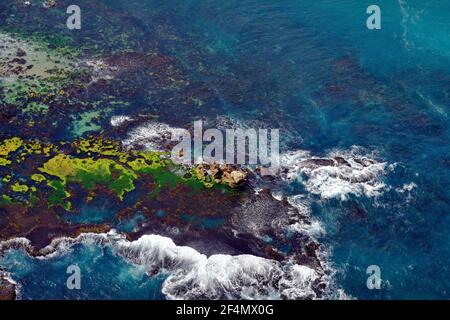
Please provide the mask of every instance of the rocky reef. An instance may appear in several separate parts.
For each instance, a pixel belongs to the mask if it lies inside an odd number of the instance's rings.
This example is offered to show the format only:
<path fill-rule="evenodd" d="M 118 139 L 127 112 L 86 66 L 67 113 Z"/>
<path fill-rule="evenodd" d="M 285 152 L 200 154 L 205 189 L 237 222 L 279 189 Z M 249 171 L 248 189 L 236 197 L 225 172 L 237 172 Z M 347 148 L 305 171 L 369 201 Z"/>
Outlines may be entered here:
<path fill-rule="evenodd" d="M 14 137 L 0 142 L 1 173 L 2 177 L 0 211 L 0 239 L 4 241 L 21 237 L 27 238 L 30 242 L 27 248 L 29 254 L 37 256 L 44 254 L 40 251 L 56 238 L 67 237 L 72 238 L 84 233 L 103 233 L 113 229 L 123 232 L 129 240 L 136 240 L 147 234 L 158 234 L 169 237 L 177 244 L 189 246 L 205 254 L 249 254 L 279 261 L 289 260 L 321 270 L 322 266 L 317 254 L 319 244 L 306 234 L 297 233 L 289 238 L 284 237 L 287 230 L 297 223 L 309 223 L 307 216 L 303 216 L 285 200 L 277 201 L 267 188 L 257 194 L 246 183 L 250 177 L 247 171 L 238 167 L 212 164 L 186 167 L 172 163 L 167 153 L 123 148 L 118 142 L 99 137 L 91 137 L 68 143 L 51 144 Z M 324 283 L 318 277 L 316 287 L 319 294 Z M 5 244 L 0 250 L 8 250 L 9 245 Z"/>
<path fill-rule="evenodd" d="M 15 247 L 14 239 L 23 238 L 29 239 L 24 249 L 32 256 L 42 256 L 49 252 L 41 251 L 56 239 L 77 237 L 87 233 L 102 234 L 114 229 L 131 241 L 152 234 L 169 237 L 178 246 L 188 246 L 205 255 L 220 254 L 249 254 L 286 263 L 294 263 L 314 268 L 319 275 L 312 286 L 319 297 L 326 286 L 324 266 L 319 258 L 320 245 L 309 234 L 293 231 L 296 224 L 310 224 L 309 217 L 301 213 L 285 199 L 276 200 L 268 188 L 256 192 L 252 185 L 252 173 L 238 165 L 206 164 L 194 166 L 181 166 L 170 161 L 170 130 L 155 130 L 150 142 L 157 142 L 162 148 L 151 148 L 135 127 L 150 121 L 185 127 L 194 119 L 205 115 L 205 105 L 212 119 L 218 112 L 219 97 L 214 93 L 214 85 L 191 75 L 183 60 L 160 47 L 160 37 L 181 45 L 189 45 L 172 35 L 172 30 L 162 21 L 153 34 L 146 34 L 123 14 L 104 7 L 100 16 L 93 13 L 90 27 L 73 34 L 35 30 L 33 24 L 35 17 L 48 18 L 69 2 L 61 0 L 55 8 L 55 1 L 45 1 L 47 10 L 42 9 L 42 4 L 0 4 L 0 14 L 11 13 L 0 27 L 0 119 L 2 123 L 0 140 L 0 253 Z M 213 76 L 224 82 L 225 94 L 238 104 L 246 99 L 244 92 L 249 83 L 241 83 L 229 71 Z M 0 298 L 15 298 L 15 284 L 0 276 Z M 206 78 L 210 78 L 209 70 L 200 64 L 190 66 Z M 95 12 L 96 2 L 87 2 L 84 10 Z M 115 21 L 125 25 L 122 31 L 110 27 Z M 17 19 L 26 22 L 21 29 L 13 28 Z M 101 37 L 88 32 L 97 28 L 103 31 Z M 130 135 L 139 143 L 126 143 Z M 204 55 L 200 50 L 193 50 L 193 55 Z M 255 101 L 265 98 L 257 95 Z"/>
<path fill-rule="evenodd" d="M 9 278 L 6 273 L 0 271 L 0 301 L 16 300 L 16 284 L 12 282 Z"/>
<path fill-rule="evenodd" d="M 200 180 L 206 182 L 208 186 L 213 186 L 214 183 L 219 184 L 225 184 L 232 188 L 234 188 L 245 185 L 247 181 L 248 176 L 248 172 L 243 168 L 239 168 L 238 166 L 218 164 L 202 164 L 195 166 L 194 171 L 196 177 Z"/>
<path fill-rule="evenodd" d="M 3 239 L 10 237 L 19 230 L 23 230 L 25 219 L 20 219 L 21 227 L 13 222 L 7 223 L 10 219 L 16 221 L 18 213 L 34 215 L 34 222 L 40 222 L 40 216 L 33 214 L 41 208 L 52 210 L 62 210 L 76 214 L 77 210 L 75 203 L 90 203 L 98 196 L 105 193 L 117 202 L 123 202 L 125 197 L 136 189 L 136 184 L 150 181 L 145 186 L 145 191 L 149 197 L 156 197 L 163 188 L 175 188 L 181 185 L 185 185 L 195 192 L 207 187 L 230 185 L 226 179 L 214 181 L 198 178 L 198 168 L 189 169 L 176 165 L 169 160 L 167 154 L 160 152 L 125 150 L 118 143 L 100 138 L 91 138 L 74 141 L 73 143 L 45 144 L 38 141 L 26 141 L 15 136 L 0 143 L 0 171 L 2 175 L 2 192 L 0 206 L 8 213 L 0 225 L 0 233 Z"/>

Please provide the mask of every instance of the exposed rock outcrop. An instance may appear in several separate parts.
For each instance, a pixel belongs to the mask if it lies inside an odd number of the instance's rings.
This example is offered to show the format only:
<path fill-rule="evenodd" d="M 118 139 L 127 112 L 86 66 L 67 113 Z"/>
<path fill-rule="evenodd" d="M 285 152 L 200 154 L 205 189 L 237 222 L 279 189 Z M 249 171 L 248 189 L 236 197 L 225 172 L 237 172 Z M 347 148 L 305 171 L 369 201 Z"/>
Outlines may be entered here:
<path fill-rule="evenodd" d="M 43 7 L 46 8 L 52 8 L 56 6 L 57 5 L 56 0 L 47 0 L 43 2 Z"/>
<path fill-rule="evenodd" d="M 16 285 L 8 279 L 6 274 L 0 271 L 0 301 L 16 300 Z"/>
<path fill-rule="evenodd" d="M 248 172 L 244 169 L 232 165 L 214 164 L 209 165 L 207 164 L 202 164 L 195 167 L 194 171 L 199 179 L 207 182 L 227 185 L 232 188 L 236 188 L 244 185 L 247 181 L 248 176 Z"/>

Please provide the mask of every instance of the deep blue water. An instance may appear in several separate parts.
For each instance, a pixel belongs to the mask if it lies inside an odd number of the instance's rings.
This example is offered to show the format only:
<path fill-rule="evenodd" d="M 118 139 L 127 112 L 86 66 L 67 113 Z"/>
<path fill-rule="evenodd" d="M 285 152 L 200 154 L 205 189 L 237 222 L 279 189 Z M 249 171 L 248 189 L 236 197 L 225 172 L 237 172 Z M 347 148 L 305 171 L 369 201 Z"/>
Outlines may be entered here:
<path fill-rule="evenodd" d="M 353 201 L 366 210 L 367 219 L 355 219 L 348 211 L 348 203 L 335 200 L 317 201 L 313 208 L 314 216 L 322 222 L 327 233 L 321 241 L 332 249 L 330 259 L 337 271 L 336 282 L 346 293 L 359 299 L 405 298 L 450 299 L 450 194 L 448 186 L 450 182 L 449 106 L 450 102 L 450 2 L 423 0 L 376 1 L 382 11 L 382 30 L 369 31 L 366 27 L 366 7 L 373 3 L 358 0 L 264 1 L 232 0 L 225 1 L 145 1 L 112 1 L 110 5 L 122 7 L 137 17 L 141 24 L 150 28 L 157 22 L 146 18 L 146 13 L 169 20 L 180 37 L 189 39 L 188 44 L 174 44 L 168 40 L 160 42 L 161 49 L 181 60 L 192 76 L 207 82 L 213 87 L 221 102 L 217 107 L 223 115 L 250 121 L 257 119 L 283 128 L 284 150 L 304 149 L 323 156 L 334 148 L 348 150 L 355 145 L 377 152 L 377 158 L 390 164 L 397 163 L 396 169 L 384 177 L 384 183 L 392 188 L 378 198 L 352 197 Z M 66 265 L 66 260 L 85 261 L 87 268 L 107 269 L 120 282 L 117 292 L 103 276 L 91 276 L 100 292 L 83 293 L 106 298 L 110 297 L 159 298 L 155 283 L 145 278 L 138 267 L 126 265 L 108 253 L 77 248 L 73 253 L 57 261 L 33 261 L 15 252 L 6 258 L 6 265 L 10 267 L 15 256 L 21 265 L 15 277 L 24 281 L 24 297 L 34 297 L 46 275 L 56 271 L 55 277 L 66 277 L 59 269 Z M 381 290 L 368 290 L 366 286 L 366 268 L 370 265 L 380 265 L 383 285 Z M 201 64 L 212 70 L 208 77 L 197 72 L 198 56 L 192 53 L 199 48 L 205 49 L 210 53 Z M 245 84 L 241 100 L 235 100 L 226 79 Z M 43 267 L 42 280 L 27 282 L 27 270 L 34 267 Z M 418 185 L 411 192 L 399 193 L 395 189 L 411 183 Z M 74 294 L 61 288 L 60 294 L 70 298 Z M 287 192 L 294 194 L 305 191 L 291 187 Z M 205 106 L 205 118 L 210 106 Z"/>

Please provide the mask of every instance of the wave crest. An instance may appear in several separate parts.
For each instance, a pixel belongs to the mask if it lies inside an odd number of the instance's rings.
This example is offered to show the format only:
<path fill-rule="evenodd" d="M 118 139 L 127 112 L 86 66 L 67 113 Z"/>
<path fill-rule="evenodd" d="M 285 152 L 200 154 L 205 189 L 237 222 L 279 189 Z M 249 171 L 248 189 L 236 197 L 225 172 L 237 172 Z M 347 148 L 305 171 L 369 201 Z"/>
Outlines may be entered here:
<path fill-rule="evenodd" d="M 129 241 L 122 235 L 113 230 L 105 234 L 86 233 L 74 238 L 63 238 L 55 239 L 49 246 L 32 255 L 40 259 L 54 259 L 61 255 L 69 254 L 75 244 L 95 245 L 103 247 L 110 247 L 114 253 L 133 263 L 145 266 L 146 270 L 149 275 L 160 273 L 167 275 L 161 291 L 170 299 L 308 299 L 321 298 L 321 288 L 327 285 L 325 278 L 321 271 L 317 271 L 307 266 L 287 262 L 283 263 L 251 255 L 239 255 L 235 256 L 220 254 L 213 255 L 208 257 L 192 248 L 184 246 L 178 246 L 169 238 L 156 235 L 145 235 L 134 241 Z M 29 242 L 22 239 L 17 239 L 0 244 L 0 254 L 2 250 L 15 249 L 21 249 L 29 253 L 34 251 L 29 247 Z"/>
<path fill-rule="evenodd" d="M 330 153 L 328 156 L 323 158 L 311 156 L 309 152 L 305 151 L 298 151 L 286 153 L 281 156 L 281 162 L 283 169 L 282 178 L 289 182 L 298 180 L 304 184 L 308 192 L 312 194 L 318 195 L 323 199 L 337 198 L 341 200 L 347 200 L 350 195 L 373 197 L 381 195 L 385 186 L 381 178 L 386 172 L 387 162 L 379 162 L 367 156 L 359 155 L 353 150 L 350 152 L 345 152 L 339 151 Z"/>

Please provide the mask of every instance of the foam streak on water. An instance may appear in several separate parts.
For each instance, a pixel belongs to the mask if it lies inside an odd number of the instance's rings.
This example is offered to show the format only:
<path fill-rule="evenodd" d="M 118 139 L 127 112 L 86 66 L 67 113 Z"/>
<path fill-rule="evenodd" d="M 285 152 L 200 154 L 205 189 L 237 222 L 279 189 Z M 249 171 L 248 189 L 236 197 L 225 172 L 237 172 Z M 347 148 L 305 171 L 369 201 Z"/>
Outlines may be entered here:
<path fill-rule="evenodd" d="M 323 199 L 337 198 L 343 201 L 347 199 L 350 194 L 369 197 L 379 196 L 386 187 L 381 178 L 386 174 L 387 164 L 384 162 L 380 162 L 363 155 L 359 155 L 360 151 L 356 147 L 350 151 L 336 151 L 329 153 L 325 158 L 311 156 L 309 152 L 305 151 L 299 151 L 289 152 L 282 155 L 281 162 L 284 171 L 283 178 L 287 181 L 299 180 L 304 183 L 308 191 L 312 194 L 318 195 Z"/>

